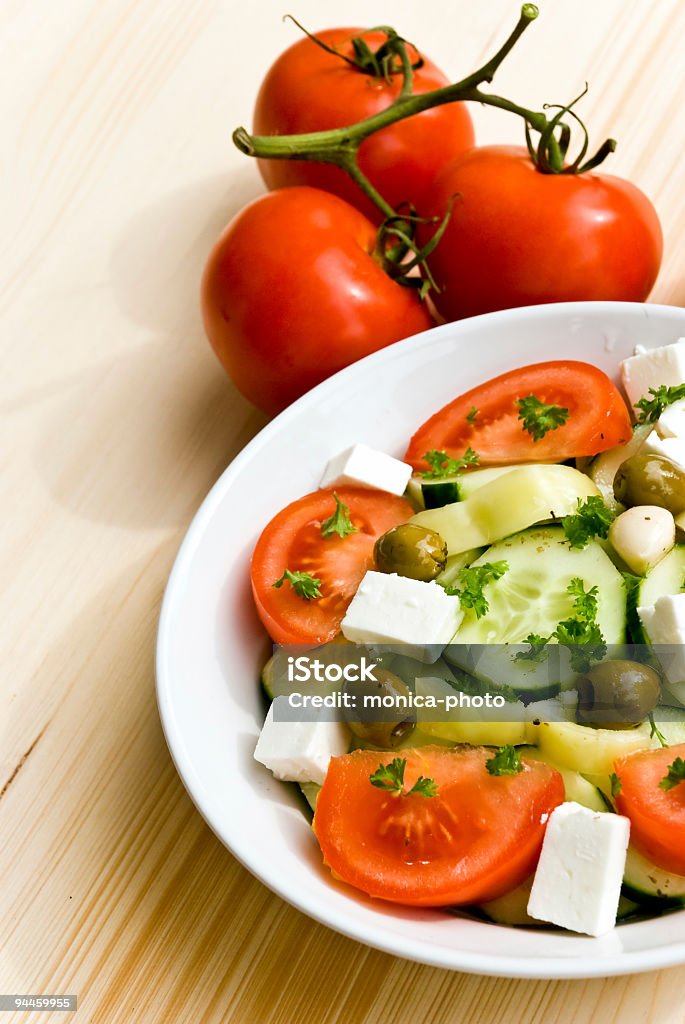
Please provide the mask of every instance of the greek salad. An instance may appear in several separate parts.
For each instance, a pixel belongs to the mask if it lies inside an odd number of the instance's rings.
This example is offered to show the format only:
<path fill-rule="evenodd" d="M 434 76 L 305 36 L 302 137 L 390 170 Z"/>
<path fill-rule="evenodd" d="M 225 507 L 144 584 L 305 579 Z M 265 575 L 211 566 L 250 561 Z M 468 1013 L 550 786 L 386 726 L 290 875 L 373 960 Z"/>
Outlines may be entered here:
<path fill-rule="evenodd" d="M 659 349 L 637 349 L 620 367 L 624 395 L 602 370 L 584 362 L 557 360 L 514 369 L 455 398 L 414 432 L 402 461 L 361 442 L 331 457 L 317 490 L 287 505 L 265 526 L 253 553 L 250 581 L 258 614 L 274 644 L 328 650 L 344 645 L 388 650 L 373 685 L 380 692 L 410 701 L 434 692 L 499 694 L 508 713 L 475 720 L 406 715 L 386 721 L 355 721 L 313 716 L 299 721 L 278 720 L 274 657 L 264 666 L 261 683 L 270 705 L 254 756 L 279 779 L 298 784 L 313 813 L 312 825 L 325 864 L 337 879 L 376 899 L 414 906 L 466 908 L 499 924 L 561 928 L 599 936 L 619 922 L 685 905 L 685 338 Z M 475 668 L 462 655 L 472 644 L 515 651 L 506 661 L 482 657 Z"/>

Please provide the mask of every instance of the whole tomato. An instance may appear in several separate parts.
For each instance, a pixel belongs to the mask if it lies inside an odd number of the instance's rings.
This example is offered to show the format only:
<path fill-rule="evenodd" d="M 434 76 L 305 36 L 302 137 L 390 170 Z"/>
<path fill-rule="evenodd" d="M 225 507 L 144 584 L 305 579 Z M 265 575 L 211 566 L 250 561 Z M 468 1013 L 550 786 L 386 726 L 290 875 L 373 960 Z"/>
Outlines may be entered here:
<path fill-rule="evenodd" d="M 387 78 L 374 76 L 323 49 L 307 37 L 287 49 L 274 63 L 262 83 L 255 106 L 253 132 L 260 135 L 305 133 L 347 126 L 386 109 L 399 96 L 403 76 L 396 71 Z M 443 165 L 475 142 L 471 117 L 464 103 L 452 103 L 426 111 L 380 130 L 363 142 L 357 155 L 361 169 L 395 210 L 404 201 L 415 203 Z M 306 184 L 333 192 L 359 208 L 377 223 L 380 213 L 341 169 L 331 165 L 289 160 L 259 160 L 260 172 L 269 189 Z M 350 59 L 354 58 L 353 38 L 361 36 L 373 52 L 387 40 L 384 33 L 351 28 L 337 28 L 319 32 L 317 38 Z M 423 64 L 414 71 L 413 92 L 419 94 L 450 84 L 441 71 L 422 54 Z M 410 58 L 418 59 L 415 49 L 409 48 Z"/>
<path fill-rule="evenodd" d="M 446 165 L 426 193 L 419 212 L 427 216 L 442 216 L 452 196 L 455 200 L 447 229 L 427 262 L 441 291 L 433 296 L 436 307 L 448 321 L 506 308 L 572 300 L 645 301 L 656 279 L 662 256 L 662 232 L 656 211 L 645 195 L 631 183 L 615 176 L 588 172 L 580 175 L 544 174 L 537 170 L 525 149 L 506 145 L 475 148 Z M 424 228 L 419 240 L 426 241 L 435 228 Z"/>
<path fill-rule="evenodd" d="M 387 275 L 373 256 L 377 229 L 364 215 L 339 198 L 320 190 L 300 186 L 264 194 L 242 210 L 227 227 L 209 255 L 202 282 L 202 309 L 206 332 L 215 352 L 240 391 L 256 405 L 271 414 L 279 411 L 314 385 L 349 364 L 382 347 L 431 327 L 434 323 L 416 290 L 399 284 Z"/>

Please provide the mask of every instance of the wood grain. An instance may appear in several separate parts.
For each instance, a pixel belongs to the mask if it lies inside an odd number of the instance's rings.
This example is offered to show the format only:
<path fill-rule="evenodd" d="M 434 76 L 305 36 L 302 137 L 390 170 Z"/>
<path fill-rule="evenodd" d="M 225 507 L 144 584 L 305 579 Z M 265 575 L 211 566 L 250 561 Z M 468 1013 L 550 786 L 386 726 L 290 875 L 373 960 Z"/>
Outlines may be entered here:
<path fill-rule="evenodd" d="M 324 930 L 275 898 L 232 859 L 197 815 L 173 769 L 158 723 L 153 686 L 154 636 L 161 592 L 185 526 L 215 477 L 265 421 L 228 384 L 203 339 L 195 297 L 207 248 L 232 213 L 261 190 L 255 167 L 230 147 L 229 130 L 248 121 L 259 80 L 270 60 L 295 37 L 276 0 L 251 5 L 209 0 L 6 0 L 0 9 L 1 103 L 4 129 L 1 310 L 2 530 L 0 781 L 0 991 L 78 992 L 78 1021 L 289 1024 L 480 1021 L 534 1024 L 682 1022 L 685 982 L 679 969 L 628 978 L 568 983 L 515 982 L 457 975 L 394 959 Z M 500 74 L 496 87 L 530 105 L 570 98 L 588 78 L 593 86 L 582 108 L 596 141 L 611 133 L 621 141 L 610 168 L 637 181 L 655 200 L 665 226 L 666 254 L 654 301 L 685 302 L 685 197 L 679 163 L 685 145 L 684 5 L 676 0 L 558 0 L 549 4 Z M 491 50 L 517 17 L 515 2 L 450 0 L 335 3 L 300 0 L 294 13 L 309 25 L 393 22 L 456 77 Z M 481 140 L 518 141 L 520 126 L 503 114 L 475 111 Z"/>

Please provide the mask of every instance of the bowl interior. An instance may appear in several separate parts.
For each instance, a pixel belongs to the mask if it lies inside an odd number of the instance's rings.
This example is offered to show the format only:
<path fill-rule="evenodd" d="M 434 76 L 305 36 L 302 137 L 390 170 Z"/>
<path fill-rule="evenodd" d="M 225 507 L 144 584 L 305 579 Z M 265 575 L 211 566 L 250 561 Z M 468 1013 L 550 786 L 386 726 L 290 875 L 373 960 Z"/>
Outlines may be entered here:
<path fill-rule="evenodd" d="M 535 361 L 569 358 L 591 361 L 615 377 L 618 364 L 639 342 L 649 347 L 672 342 L 685 332 L 685 309 L 613 303 L 578 303 L 509 311 L 443 326 L 370 356 L 320 385 L 271 422 L 238 456 L 219 479 L 195 517 L 180 550 L 165 594 L 158 636 L 158 698 L 163 725 L 174 761 L 199 811 L 234 855 L 269 887 L 314 918 L 354 938 L 396 954 L 440 966 L 486 974 L 529 977 L 583 977 L 649 969 L 685 961 L 685 912 L 622 926 L 603 938 L 593 939 L 553 931 L 515 930 L 439 911 L 403 908 L 368 900 L 330 878 L 294 787 L 277 782 L 251 757 L 265 712 L 257 680 L 270 646 L 253 610 L 248 575 L 250 555 L 261 528 L 284 504 L 317 487 L 328 457 L 359 440 L 401 457 L 410 435 L 430 414 L 459 393 L 503 371 Z"/>

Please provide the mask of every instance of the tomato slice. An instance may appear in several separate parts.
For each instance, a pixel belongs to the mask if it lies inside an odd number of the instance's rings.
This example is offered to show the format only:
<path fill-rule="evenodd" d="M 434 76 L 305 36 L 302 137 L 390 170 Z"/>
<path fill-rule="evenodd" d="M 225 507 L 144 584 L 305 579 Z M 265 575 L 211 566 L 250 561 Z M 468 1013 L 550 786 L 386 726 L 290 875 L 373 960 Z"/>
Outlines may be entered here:
<path fill-rule="evenodd" d="M 400 756 L 406 759 L 405 794 L 420 775 L 434 780 L 438 788 L 437 796 L 394 795 L 370 785 L 370 775 L 395 755 L 362 749 L 332 760 L 317 801 L 313 826 L 327 864 L 338 877 L 373 897 L 409 905 L 438 906 L 475 903 L 492 899 L 518 886 L 535 868 L 544 836 L 546 817 L 564 798 L 564 785 L 560 772 L 543 762 L 523 759 L 524 771 L 512 776 L 490 776 L 484 765 L 494 751 L 481 747 L 426 747 L 401 751 Z"/>
<path fill-rule="evenodd" d="M 321 532 L 321 523 L 334 513 L 336 506 L 332 489 L 323 489 L 307 495 L 290 504 L 275 516 L 263 531 L 256 545 L 251 564 L 251 579 L 254 598 L 260 618 L 274 642 L 284 644 L 320 644 L 331 640 L 339 630 L 344 614 L 366 571 L 373 567 L 373 550 L 376 539 L 392 527 L 407 521 L 414 514 L 411 505 L 403 498 L 372 489 L 344 487 L 335 489 L 339 499 L 348 507 L 351 520 L 357 531 L 342 538 L 336 535 L 324 537 Z M 309 600 L 298 596 L 288 582 L 276 590 L 272 584 L 281 577 L 285 569 L 307 572 L 321 581 L 321 597 Z"/>
<path fill-rule="evenodd" d="M 659 783 L 667 775 L 669 767 L 677 757 L 685 758 L 685 743 L 663 749 L 639 751 L 617 761 L 614 768 L 621 784 L 621 790 L 616 799 L 617 809 L 631 820 L 631 843 L 658 867 L 685 876 L 685 783 L 680 783 L 669 790 L 660 789 Z"/>
<path fill-rule="evenodd" d="M 626 405 L 616 387 L 603 371 L 587 363 L 576 361 L 552 361 L 530 365 L 507 372 L 469 391 L 444 407 L 423 424 L 411 439 L 405 458 L 416 469 L 428 469 L 423 457 L 428 450 L 436 449 L 456 458 L 462 456 L 469 445 L 477 452 L 481 464 L 507 464 L 530 461 L 562 461 L 568 458 L 593 455 L 627 441 L 632 433 L 630 416 Z M 556 405 L 569 410 L 568 421 L 536 441 L 523 427 L 516 402 L 532 394 L 547 405 Z M 477 414 L 466 419 L 474 408 Z"/>

